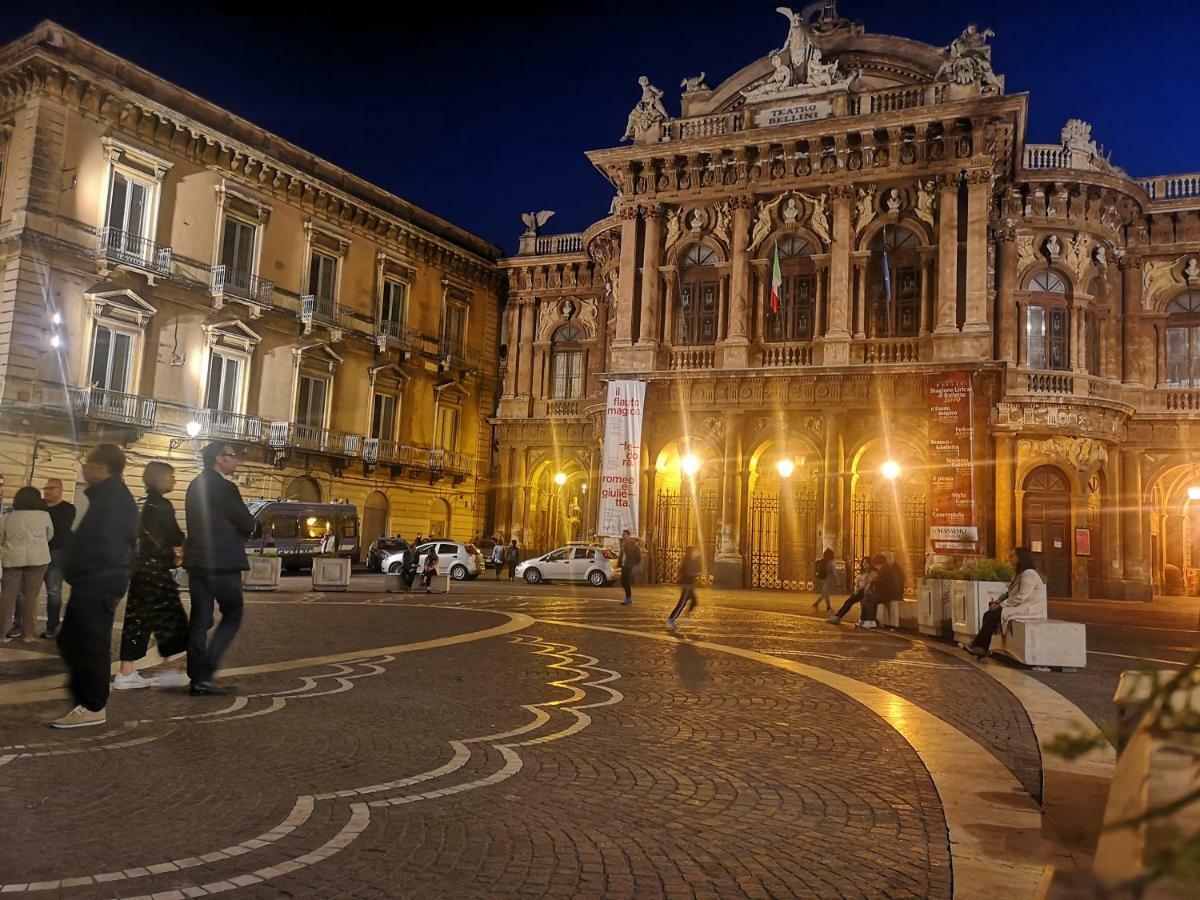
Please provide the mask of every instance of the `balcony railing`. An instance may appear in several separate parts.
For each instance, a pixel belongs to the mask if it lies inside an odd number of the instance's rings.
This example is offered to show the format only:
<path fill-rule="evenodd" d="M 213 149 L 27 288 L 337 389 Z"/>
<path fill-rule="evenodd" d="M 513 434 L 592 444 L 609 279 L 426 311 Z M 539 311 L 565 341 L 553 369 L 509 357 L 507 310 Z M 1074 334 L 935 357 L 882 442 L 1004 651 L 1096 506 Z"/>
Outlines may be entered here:
<path fill-rule="evenodd" d="M 361 456 L 363 447 L 363 439 L 360 435 L 348 434 L 315 426 L 285 421 L 270 423 L 268 444 L 272 448 L 278 450 L 293 449 L 346 458 L 356 458 Z"/>
<path fill-rule="evenodd" d="M 540 236 L 535 239 L 535 255 L 550 255 L 580 252 L 583 248 L 583 233 L 567 233 L 554 235 Z"/>
<path fill-rule="evenodd" d="M 221 410 L 204 409 L 196 411 L 195 420 L 201 427 L 200 436 L 210 439 L 221 439 L 244 443 L 261 443 L 264 435 L 263 421 L 257 417 L 247 416 Z"/>
<path fill-rule="evenodd" d="M 430 470 L 434 472 L 444 472 L 460 475 L 470 475 L 473 469 L 472 458 L 466 454 L 437 448 L 428 451 Z"/>
<path fill-rule="evenodd" d="M 765 367 L 791 367 L 812 365 L 813 360 L 813 345 L 809 342 L 801 343 L 775 343 L 763 345 L 760 351 L 760 366 Z"/>
<path fill-rule="evenodd" d="M 383 349 L 389 346 L 407 350 L 418 350 L 421 342 L 421 333 L 401 323 L 386 320 L 375 323 L 375 336 L 377 344 Z"/>
<path fill-rule="evenodd" d="M 172 249 L 158 245 L 145 237 L 108 226 L 101 229 L 98 234 L 98 255 L 111 261 L 158 274 L 168 275 L 171 269 Z"/>
<path fill-rule="evenodd" d="M 668 365 L 671 370 L 706 370 L 716 368 L 716 350 L 712 347 L 684 347 L 670 350 Z"/>
<path fill-rule="evenodd" d="M 218 265 L 211 268 L 210 289 L 210 296 L 226 295 L 262 305 L 270 305 L 275 286 L 273 282 L 244 271 L 223 265 Z"/>
<path fill-rule="evenodd" d="M 556 400 L 550 400 L 547 404 L 547 415 L 551 417 L 573 417 L 579 414 L 579 399 L 558 399 Z"/>
<path fill-rule="evenodd" d="M 1048 394 L 1074 394 L 1074 376 L 1068 373 L 1056 372 L 1031 372 L 1027 374 L 1026 387 L 1029 393 Z"/>
<path fill-rule="evenodd" d="M 331 300 L 317 297 L 311 294 L 300 296 L 300 307 L 298 316 L 302 322 L 309 323 L 315 322 L 333 328 L 341 330 L 348 330 L 347 315 L 350 311 L 340 306 Z"/>
<path fill-rule="evenodd" d="M 1162 200 L 1185 199 L 1200 197 L 1200 172 L 1182 175 L 1164 176 L 1141 180 L 1140 183 L 1152 200 Z"/>
<path fill-rule="evenodd" d="M 887 364 L 916 362 L 920 360 L 919 341 L 915 338 L 875 338 L 860 342 L 856 345 L 858 356 L 857 361 L 866 364 Z"/>
<path fill-rule="evenodd" d="M 155 399 L 92 387 L 92 388 L 69 388 L 72 412 L 77 416 L 89 421 L 130 426 L 148 429 L 155 425 L 157 403 Z"/>

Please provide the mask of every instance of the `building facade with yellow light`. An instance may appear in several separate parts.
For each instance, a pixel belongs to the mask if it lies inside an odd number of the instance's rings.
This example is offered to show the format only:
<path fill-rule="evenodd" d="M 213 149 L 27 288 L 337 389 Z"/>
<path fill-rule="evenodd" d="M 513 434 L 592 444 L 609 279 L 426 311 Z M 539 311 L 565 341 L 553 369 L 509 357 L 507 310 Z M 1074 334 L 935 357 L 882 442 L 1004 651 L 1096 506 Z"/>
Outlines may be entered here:
<path fill-rule="evenodd" d="M 468 540 L 483 528 L 490 482 L 488 414 L 496 401 L 499 248 L 48 22 L 0 50 L 0 262 L 0 468 L 10 486 L 56 476 L 76 485 L 79 447 L 110 439 L 126 446 L 132 463 L 127 478 L 136 486 L 144 462 L 160 458 L 177 466 L 181 492 L 198 469 L 197 449 L 206 440 L 229 440 L 247 459 L 237 477 L 245 499 L 346 500 L 360 510 L 363 547 L 376 535 L 421 532 Z"/>
<path fill-rule="evenodd" d="M 1200 540 L 1200 174 L 1133 178 L 1106 157 L 1083 121 L 1070 120 L 1055 145 L 1026 141 L 1027 94 L 1008 94 L 992 65 L 990 32 L 970 26 L 944 47 L 869 32 L 827 4 L 813 17 L 790 15 L 785 44 L 712 87 L 701 77 L 684 79 L 679 116 L 667 111 L 662 92 L 644 78 L 627 124 L 627 145 L 586 154 L 616 191 L 609 214 L 580 234 L 547 234 L 548 212 L 528 214 L 519 252 L 499 264 L 509 279 L 501 341 L 502 393 L 494 421 L 499 447 L 495 525 L 537 551 L 596 533 L 608 384 L 638 382 L 646 385 L 638 480 L 637 528 L 658 580 L 674 579 L 684 547 L 698 543 L 718 584 L 799 589 L 811 585 L 815 560 L 827 546 L 843 560 L 894 551 L 910 574 L 922 574 L 934 556 L 1006 555 L 1017 544 L 1032 548 L 1053 596 L 1138 598 L 1198 592 Z"/>

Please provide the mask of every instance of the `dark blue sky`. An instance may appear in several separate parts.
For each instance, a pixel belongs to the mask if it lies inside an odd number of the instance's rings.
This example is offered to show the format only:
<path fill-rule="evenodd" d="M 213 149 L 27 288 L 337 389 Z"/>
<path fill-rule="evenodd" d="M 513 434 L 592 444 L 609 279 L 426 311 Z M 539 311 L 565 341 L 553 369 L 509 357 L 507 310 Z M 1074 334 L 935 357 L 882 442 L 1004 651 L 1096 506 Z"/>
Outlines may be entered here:
<path fill-rule="evenodd" d="M 617 145 L 643 73 L 665 90 L 668 109 L 677 115 L 680 78 L 705 70 L 712 85 L 784 41 L 787 26 L 772 2 L 639 2 L 502 4 L 482 13 L 463 3 L 427 4 L 392 15 L 345 3 L 322 7 L 320 16 L 305 17 L 300 4 L 287 8 L 217 2 L 206 12 L 158 3 L 61 3 L 12 0 L 0 14 L 0 39 L 13 38 L 49 16 L 85 37 L 510 250 L 515 248 L 521 211 L 545 208 L 558 210 L 546 231 L 578 231 L 606 213 L 612 191 L 583 155 L 584 150 Z M 1136 176 L 1200 170 L 1200 110 L 1195 42 L 1200 29 L 1199 0 L 1110 3 L 1031 0 L 940 2 L 842 0 L 841 14 L 863 21 L 868 29 L 947 45 L 970 20 L 995 29 L 993 60 L 1010 93 L 1031 92 L 1029 135 L 1034 142 L 1054 142 L 1065 119 L 1076 116 L 1094 123 L 1093 137 L 1112 150 L 1112 160 Z"/>

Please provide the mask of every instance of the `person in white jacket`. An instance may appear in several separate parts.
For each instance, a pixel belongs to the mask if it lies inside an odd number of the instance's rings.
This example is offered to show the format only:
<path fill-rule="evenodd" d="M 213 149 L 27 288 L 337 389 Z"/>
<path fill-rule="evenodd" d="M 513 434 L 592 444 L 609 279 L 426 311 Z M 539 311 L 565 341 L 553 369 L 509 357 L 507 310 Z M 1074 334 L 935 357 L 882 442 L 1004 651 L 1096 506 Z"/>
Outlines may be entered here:
<path fill-rule="evenodd" d="M 988 654 L 991 640 L 997 630 L 1015 620 L 1024 621 L 1045 620 L 1048 616 L 1047 595 L 1046 586 L 1036 569 L 1033 554 L 1028 548 L 1020 547 L 1013 550 L 1010 558 L 1015 572 L 1007 590 L 989 605 L 989 610 L 983 615 L 979 632 L 967 649 L 972 655 L 982 657 Z"/>
<path fill-rule="evenodd" d="M 21 640 L 25 643 L 36 642 L 37 602 L 50 559 L 49 543 L 54 533 L 51 519 L 43 504 L 40 492 L 35 487 L 27 486 L 19 489 L 14 497 L 12 512 L 0 518 L 0 563 L 4 567 L 0 587 L 0 631 L 6 634 L 13 619 L 19 597 L 21 602 Z"/>

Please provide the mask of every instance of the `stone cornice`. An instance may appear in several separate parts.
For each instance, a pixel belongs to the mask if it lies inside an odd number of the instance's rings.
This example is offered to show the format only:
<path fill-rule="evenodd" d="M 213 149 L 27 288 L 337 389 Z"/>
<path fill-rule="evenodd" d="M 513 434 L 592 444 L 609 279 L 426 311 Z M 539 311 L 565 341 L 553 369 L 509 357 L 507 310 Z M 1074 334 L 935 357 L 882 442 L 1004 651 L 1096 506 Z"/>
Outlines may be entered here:
<path fill-rule="evenodd" d="M 318 157 L 50 23 L 43 23 L 32 33 L 0 50 L 0 107 L 10 111 L 31 94 L 45 94 L 66 103 L 153 148 L 186 158 L 255 190 L 297 206 L 341 228 L 357 232 L 483 283 L 495 283 L 494 260 L 501 256 L 501 249 Z M 139 87 L 169 104 L 150 99 Z"/>

